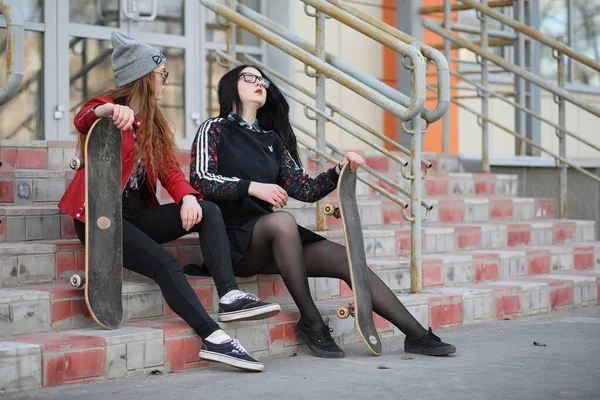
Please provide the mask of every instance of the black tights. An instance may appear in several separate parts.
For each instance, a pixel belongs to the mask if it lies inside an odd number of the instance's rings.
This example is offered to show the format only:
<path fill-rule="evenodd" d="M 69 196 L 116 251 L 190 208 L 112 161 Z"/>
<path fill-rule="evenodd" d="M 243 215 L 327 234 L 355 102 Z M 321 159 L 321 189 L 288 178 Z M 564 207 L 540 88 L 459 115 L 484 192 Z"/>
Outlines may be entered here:
<path fill-rule="evenodd" d="M 181 263 L 160 245 L 172 241 L 187 234 L 182 225 L 179 207 L 173 203 L 147 207 L 141 200 L 138 192 L 123 197 L 123 264 L 125 268 L 153 279 L 158 285 L 168 305 L 204 339 L 220 328 L 205 310 L 193 289 L 185 277 Z M 193 227 L 191 231 L 198 232 L 200 244 L 206 265 L 210 271 L 216 284 L 219 296 L 238 288 L 233 273 L 229 244 L 220 210 L 215 204 L 207 201 L 199 201 L 203 214 L 202 221 Z M 75 229 L 80 242 L 85 243 L 85 223 L 74 220 Z"/>
<path fill-rule="evenodd" d="M 341 279 L 350 286 L 351 280 L 345 247 L 327 240 L 323 240 L 305 245 L 302 244 L 294 217 L 286 212 L 276 212 L 260 218 L 256 224 L 246 253 L 236 267 L 236 275 L 244 277 L 253 276 L 260 273 L 273 274 L 280 274 L 300 312 L 304 323 L 311 329 L 323 326 L 324 322 L 310 294 L 307 277 L 327 277 Z M 409 337 L 414 338 L 422 335 L 427 332 L 376 274 L 369 270 L 369 276 L 374 312 L 392 323 Z"/>

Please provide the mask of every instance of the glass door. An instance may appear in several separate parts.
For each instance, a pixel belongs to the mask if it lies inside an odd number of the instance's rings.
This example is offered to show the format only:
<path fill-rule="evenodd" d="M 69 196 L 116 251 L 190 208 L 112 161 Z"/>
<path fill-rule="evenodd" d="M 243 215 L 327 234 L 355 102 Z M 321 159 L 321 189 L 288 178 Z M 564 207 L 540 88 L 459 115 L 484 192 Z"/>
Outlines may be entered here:
<path fill-rule="evenodd" d="M 114 81 L 111 63 L 112 46 L 110 40 L 111 33 L 116 30 L 136 38 L 160 49 L 167 58 L 166 68 L 169 72 L 169 85 L 161 102 L 166 117 L 180 144 L 191 142 L 196 129 L 196 114 L 199 109 L 199 102 L 196 78 L 200 73 L 200 67 L 195 60 L 199 51 L 197 27 L 199 0 L 57 0 L 68 3 L 68 15 L 63 15 L 64 24 L 59 24 L 59 43 L 64 43 L 59 60 L 63 64 L 58 71 L 63 71 L 59 80 L 63 81 L 62 87 L 67 88 L 60 96 L 63 104 L 64 120 L 60 140 L 73 140 L 75 132 L 72 122 L 74 115 L 88 98 L 114 87 Z"/>

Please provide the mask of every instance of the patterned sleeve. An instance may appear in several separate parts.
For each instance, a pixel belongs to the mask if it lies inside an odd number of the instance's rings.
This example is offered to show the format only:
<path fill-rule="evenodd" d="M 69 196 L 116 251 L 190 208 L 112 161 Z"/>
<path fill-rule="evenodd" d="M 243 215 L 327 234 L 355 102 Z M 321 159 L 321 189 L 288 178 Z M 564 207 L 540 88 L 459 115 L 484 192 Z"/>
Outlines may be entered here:
<path fill-rule="evenodd" d="M 315 202 L 323 198 L 336 189 L 339 176 L 334 167 L 318 175 L 314 178 L 307 174 L 304 169 L 298 166 L 282 143 L 282 155 L 280 163 L 279 180 L 278 184 L 285 189 L 289 196 L 295 199 L 305 202 Z"/>
<path fill-rule="evenodd" d="M 209 119 L 200 126 L 192 146 L 190 172 L 190 181 L 193 187 L 207 200 L 217 201 L 234 200 L 248 196 L 248 189 L 250 181 L 244 180 L 234 177 L 225 177 L 218 174 L 218 149 L 223 118 L 217 118 L 215 119 Z"/>

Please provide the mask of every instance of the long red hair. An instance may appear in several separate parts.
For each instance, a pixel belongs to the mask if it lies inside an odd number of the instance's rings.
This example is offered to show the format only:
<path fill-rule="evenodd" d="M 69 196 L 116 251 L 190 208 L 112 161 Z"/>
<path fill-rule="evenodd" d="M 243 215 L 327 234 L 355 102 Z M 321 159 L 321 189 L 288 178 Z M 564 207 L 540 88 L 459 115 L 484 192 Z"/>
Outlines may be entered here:
<path fill-rule="evenodd" d="M 125 86 L 109 90 L 101 94 L 114 100 L 115 104 L 124 105 L 129 104 L 133 98 L 140 99 L 139 117 L 141 124 L 141 129 L 137 131 L 138 145 L 138 153 L 143 155 L 144 164 L 150 165 L 153 171 L 157 172 L 169 162 L 177 161 L 177 148 L 175 137 L 155 99 L 155 74 L 151 73 Z M 77 148 L 81 154 L 85 144 L 85 136 L 79 134 Z"/>

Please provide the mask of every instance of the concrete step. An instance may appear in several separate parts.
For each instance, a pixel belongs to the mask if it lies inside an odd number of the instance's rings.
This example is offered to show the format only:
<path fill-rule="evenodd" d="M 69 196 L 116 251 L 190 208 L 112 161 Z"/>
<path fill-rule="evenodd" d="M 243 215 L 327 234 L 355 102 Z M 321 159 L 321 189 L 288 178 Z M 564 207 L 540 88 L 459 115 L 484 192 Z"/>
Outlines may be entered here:
<path fill-rule="evenodd" d="M 423 256 L 422 273 L 424 289 L 449 287 L 554 274 L 589 272 L 600 272 L 600 242 L 518 250 L 476 251 L 469 252 Z M 83 289 L 74 289 L 66 282 L 24 286 L 0 289 L 0 337 L 26 333 L 67 330 L 95 325 L 85 305 Z M 124 322 L 153 318 L 167 318 L 175 316 L 164 300 L 158 286 L 151 280 L 126 270 L 123 291 Z M 410 257 L 368 258 L 369 266 L 389 288 L 398 293 L 410 291 Z M 259 275 L 254 277 L 236 279 L 242 290 L 257 294 L 263 301 L 282 303 L 293 303 L 292 299 L 280 275 Z M 309 285 L 313 298 L 317 300 L 328 300 L 352 295 L 350 288 L 342 280 L 331 278 L 309 278 Z M 211 278 L 187 277 L 190 284 L 207 310 L 214 312 L 218 311 L 218 294 Z"/>
<path fill-rule="evenodd" d="M 460 197 L 485 197 L 492 196 L 515 197 L 518 195 L 518 175 L 502 174 L 462 173 L 452 173 L 430 172 L 423 181 L 423 196 L 425 199 L 443 196 Z M 388 176 L 397 184 L 410 192 L 410 181 L 405 180 L 400 173 Z M 384 182 L 373 177 L 369 180 L 386 189 L 393 194 L 397 194 L 396 190 L 392 188 Z M 381 194 L 370 188 L 371 197 L 382 197 Z"/>
<path fill-rule="evenodd" d="M 444 224 L 424 225 L 422 232 L 422 248 L 423 254 L 449 253 L 458 251 L 473 250 L 501 249 L 506 247 L 545 246 L 557 244 L 565 244 L 573 242 L 587 242 L 595 240 L 595 225 L 594 221 L 569 220 L 549 220 L 545 221 L 533 221 L 513 222 L 501 221 L 479 224 Z M 410 254 L 410 243 L 411 239 L 410 226 L 389 227 L 383 226 L 379 229 L 368 228 L 363 230 L 365 250 L 368 257 L 385 257 L 406 254 Z M 340 244 L 344 244 L 344 238 L 343 229 L 333 229 L 320 233 L 325 237 Z"/>
<path fill-rule="evenodd" d="M 485 224 L 446 224 L 424 225 L 422 237 L 423 254 L 439 254 L 475 250 L 489 250 L 511 248 L 519 249 L 525 246 L 547 246 L 594 241 L 594 222 L 571 220 L 549 220 L 545 221 L 516 223 L 503 221 Z M 84 270 L 84 249 L 77 239 L 61 239 L 24 242 L 12 242 L 0 243 L 0 287 L 6 287 L 66 280 L 75 272 Z M 365 228 L 363 232 L 366 253 L 369 258 L 388 257 L 410 254 L 410 226 L 405 225 L 396 227 Z M 190 234 L 173 242 L 165 244 L 165 248 L 179 259 L 184 265 L 189 263 L 202 264 L 202 258 L 196 234 Z M 340 227 L 320 233 L 325 237 L 340 244 L 344 244 L 344 234 Z M 69 220 L 63 224 L 62 232 L 71 227 Z"/>
<path fill-rule="evenodd" d="M 0 289 L 0 337 L 33 332 L 59 331 L 95 325 L 85 305 L 83 290 L 74 288 L 64 281 L 45 284 L 19 286 Z M 176 316 L 163 299 L 158 285 L 150 279 L 124 269 L 123 297 L 124 321 L 129 321 L 152 318 L 166 318 Z M 293 301 L 280 275 L 260 275 L 250 278 L 237 278 L 238 284 L 243 291 L 256 294 L 265 301 L 281 303 L 289 303 Z M 318 300 L 347 295 L 351 292 L 346 284 L 337 279 L 323 278 L 308 278 L 312 297 Z M 218 312 L 218 294 L 211 278 L 187 276 L 187 279 L 207 310 L 213 312 Z M 369 260 L 369 266 L 388 283 L 393 275 L 408 273 L 408 265 L 405 259 L 380 260 Z M 391 289 L 404 289 L 398 285 L 392 285 Z M 403 284 L 407 279 L 401 278 L 396 281 Z"/>
<path fill-rule="evenodd" d="M 0 392 L 13 392 L 44 386 L 55 386 L 74 383 L 113 379 L 148 374 L 153 371 L 172 372 L 209 365 L 198 358 L 201 341 L 183 321 L 174 318 L 128 322 L 113 332 L 94 327 L 57 332 L 31 333 L 0 339 Z M 449 327 L 510 319 L 599 304 L 600 272 L 571 272 L 563 274 L 468 285 L 450 288 L 429 289 L 420 294 L 398 295 L 400 300 L 422 325 L 438 330 Z M 261 360 L 273 355 L 294 354 L 303 344 L 293 330 L 300 315 L 290 304 L 278 315 L 267 320 L 239 323 L 222 324 L 223 329 L 231 335 L 237 337 L 251 354 Z M 326 322 L 333 330 L 333 336 L 339 344 L 359 343 L 352 319 L 338 319 L 335 315 L 337 307 L 349 303 L 350 297 L 316 302 Z M 402 332 L 389 322 L 375 314 L 374 319 L 381 337 L 403 336 Z"/>
<path fill-rule="evenodd" d="M 495 221 L 528 221 L 553 219 L 555 210 L 555 203 L 553 199 L 539 198 L 470 198 L 450 200 L 442 199 L 429 201 L 435 206 L 425 224 L 461 222 L 469 223 Z M 0 242 L 16 242 L 38 240 L 52 240 L 76 238 L 71 218 L 59 211 L 55 204 L 34 204 L 32 205 L 6 205 L 0 208 Z M 390 200 L 359 199 L 358 204 L 362 227 L 375 227 L 391 225 L 407 225 L 400 208 Z M 290 212 L 296 219 L 299 224 L 309 229 L 315 229 L 317 205 L 313 203 L 305 203 L 291 199 L 284 211 Z M 328 228 L 342 227 L 342 221 L 333 217 L 326 218 Z M 337 197 L 330 202 L 337 206 Z"/>
<path fill-rule="evenodd" d="M 64 192 L 68 184 L 74 175 L 74 172 L 69 170 L 26 169 L 14 170 L 5 170 L 4 165 L 0 174 L 0 205 L 15 205 L 19 206 L 53 204 L 57 204 Z"/>
<path fill-rule="evenodd" d="M 65 214 L 61 213 L 55 204 L 33 204 L 35 205 L 17 206 L 9 205 L 0 207 L 0 242 L 18 242 L 46 240 L 71 239 L 76 237 L 73 225 L 73 219 Z"/>
<path fill-rule="evenodd" d="M 73 273 L 85 271 L 84 246 L 76 239 L 67 239 L 63 240 L 47 240 L 36 242 L 26 242 L 0 243 L 0 287 L 10 287 L 37 284 L 50 283 L 54 281 L 61 281 L 66 282 Z M 194 263 L 203 263 L 199 248 L 197 234 L 191 234 L 174 241 L 164 244 L 163 247 L 185 264 Z"/>
<path fill-rule="evenodd" d="M 555 215 L 555 200 L 548 198 L 483 198 L 447 199 L 434 199 L 428 200 L 434 207 L 425 224 L 430 225 L 438 223 L 481 223 L 499 221 L 532 221 L 553 219 Z M 395 203 L 387 199 L 373 200 L 359 199 L 357 202 L 362 226 L 369 227 L 410 224 L 403 217 L 402 209 Z M 316 229 L 316 217 L 317 205 L 312 203 L 304 203 L 291 199 L 284 210 L 293 214 L 299 224 L 309 229 Z M 326 225 L 329 230 L 343 226 L 341 220 L 331 217 L 326 217 Z M 337 198 L 327 197 L 327 203 L 338 205 Z M 405 213 L 410 214 L 409 208 Z"/>

